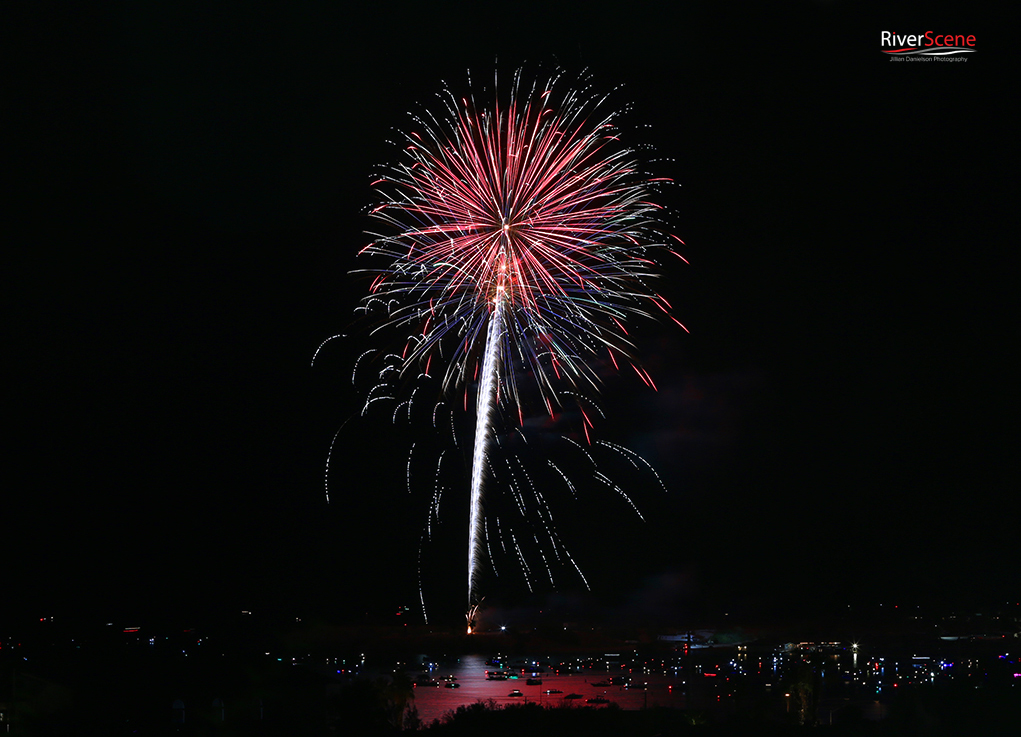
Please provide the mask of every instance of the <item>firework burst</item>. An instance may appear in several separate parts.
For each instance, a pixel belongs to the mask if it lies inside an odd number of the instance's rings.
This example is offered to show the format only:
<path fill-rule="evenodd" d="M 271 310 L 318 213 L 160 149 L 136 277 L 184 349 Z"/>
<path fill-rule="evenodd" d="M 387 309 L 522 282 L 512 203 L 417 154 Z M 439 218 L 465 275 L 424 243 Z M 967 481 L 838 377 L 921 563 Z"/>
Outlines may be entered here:
<path fill-rule="evenodd" d="M 567 405 L 580 411 L 583 433 L 589 439 L 591 405 L 581 399 L 601 384 L 597 366 L 606 357 L 617 367 L 629 363 L 644 383 L 654 386 L 650 375 L 635 362 L 626 324 L 634 317 L 669 316 L 669 303 L 654 289 L 658 253 L 673 253 L 669 245 L 680 240 L 664 231 L 654 193 L 665 181 L 641 172 L 636 152 L 619 141 L 616 112 L 604 110 L 605 100 L 569 87 L 556 76 L 527 86 L 519 70 L 505 96 L 480 105 L 473 94 L 461 98 L 445 90 L 441 113 L 416 115 L 414 128 L 403 135 L 401 161 L 384 169 L 373 183 L 377 202 L 369 214 L 381 226 L 361 254 L 374 259 L 369 294 L 358 309 L 379 319 L 375 330 L 398 330 L 408 337 L 400 356 L 392 355 L 384 372 L 407 377 L 434 375 L 441 379 L 444 396 L 463 395 L 464 410 L 473 387 L 476 422 L 472 460 L 468 558 L 468 606 L 478 604 L 477 581 L 484 549 L 483 489 L 494 473 L 488 458 L 500 409 L 513 408 L 521 425 L 528 398 L 537 397 L 551 417 Z M 366 405 L 389 396 L 370 394 Z"/>

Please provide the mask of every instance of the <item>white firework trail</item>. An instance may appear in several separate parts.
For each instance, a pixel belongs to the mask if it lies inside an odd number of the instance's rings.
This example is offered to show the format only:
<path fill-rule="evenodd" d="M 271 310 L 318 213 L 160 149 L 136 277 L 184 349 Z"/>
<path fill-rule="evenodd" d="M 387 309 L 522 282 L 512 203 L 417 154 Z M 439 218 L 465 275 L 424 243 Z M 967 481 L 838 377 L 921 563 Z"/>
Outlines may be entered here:
<path fill-rule="evenodd" d="M 495 577 L 499 577 L 499 574 L 495 564 L 495 559 L 492 553 L 488 529 L 488 522 L 484 516 L 483 520 L 486 548 L 491 567 Z"/>
<path fill-rule="evenodd" d="M 552 571 L 540 544 L 537 537 L 534 537 L 537 546 L 547 572 L 551 584 L 555 589 L 556 585 L 553 578 Z"/>
<path fill-rule="evenodd" d="M 396 398 L 392 396 L 382 396 L 378 397 L 375 397 L 368 400 L 362 410 L 361 415 L 363 417 L 366 415 L 369 409 L 370 405 L 378 401 L 385 400 L 393 400 Z"/>
<path fill-rule="evenodd" d="M 597 443 L 616 451 L 630 460 L 635 467 L 640 469 L 637 462 L 641 462 L 652 474 L 655 478 L 664 492 L 668 493 L 667 487 L 655 469 L 644 457 L 628 448 L 608 441 L 597 441 Z"/>
<path fill-rule="evenodd" d="M 577 491 L 567 475 L 551 460 L 547 460 L 548 465 L 554 469 L 558 473 L 565 483 L 573 496 L 577 500 Z"/>
<path fill-rule="evenodd" d="M 496 517 L 496 522 L 498 539 L 500 543 L 503 554 L 506 555 L 507 551 L 506 544 L 503 536 L 502 527 L 501 528 L 499 517 Z"/>
<path fill-rule="evenodd" d="M 619 493 L 630 505 L 640 519 L 644 522 L 646 520 L 638 508 L 628 494 L 627 494 L 616 484 L 606 476 L 600 472 L 596 472 L 594 477 Z"/>
<path fill-rule="evenodd" d="M 510 533 L 511 540 L 516 551 L 521 565 L 527 588 L 531 594 L 533 591 L 530 570 L 514 534 Z"/>
<path fill-rule="evenodd" d="M 422 608 L 423 618 L 426 624 L 428 624 L 428 616 L 424 598 L 424 591 L 422 579 L 422 551 L 425 540 L 425 533 L 423 530 L 420 540 L 418 548 L 417 560 L 418 586 L 420 603 Z"/>
<path fill-rule="evenodd" d="M 407 406 L 408 408 L 408 420 L 410 421 L 410 400 L 405 400 L 407 401 L 401 403 L 396 406 L 392 418 L 392 424 L 396 425 L 397 421 L 397 414 L 400 412 L 401 408 Z"/>
<path fill-rule="evenodd" d="M 493 412 L 498 400 L 500 344 L 502 340 L 504 301 L 502 293 L 504 287 L 500 286 L 494 302 L 494 308 L 487 334 L 481 381 L 479 385 L 471 486 L 468 555 L 468 606 L 476 605 L 475 588 L 478 580 L 479 564 L 482 496 L 483 492 L 484 470 L 487 465 L 488 448 L 492 432 Z"/>
<path fill-rule="evenodd" d="M 564 439 L 579 449 L 586 457 L 590 463 L 593 467 L 597 467 L 597 464 L 589 453 L 581 444 L 569 437 L 565 436 L 564 435 Z"/>
<path fill-rule="evenodd" d="M 406 483 L 409 495 L 412 493 L 412 484 L 411 480 L 412 460 L 416 443 L 412 443 L 409 451 L 406 469 Z"/>
<path fill-rule="evenodd" d="M 310 364 L 314 369 L 315 361 L 320 352 L 325 345 L 331 341 L 342 337 L 346 337 L 345 334 L 336 334 L 322 341 L 315 351 L 312 357 Z"/>
<path fill-rule="evenodd" d="M 335 433 L 331 441 L 327 455 L 324 473 L 324 491 L 327 505 L 330 503 L 329 490 L 329 478 L 330 464 L 334 448 L 338 437 L 344 426 L 343 424 Z"/>

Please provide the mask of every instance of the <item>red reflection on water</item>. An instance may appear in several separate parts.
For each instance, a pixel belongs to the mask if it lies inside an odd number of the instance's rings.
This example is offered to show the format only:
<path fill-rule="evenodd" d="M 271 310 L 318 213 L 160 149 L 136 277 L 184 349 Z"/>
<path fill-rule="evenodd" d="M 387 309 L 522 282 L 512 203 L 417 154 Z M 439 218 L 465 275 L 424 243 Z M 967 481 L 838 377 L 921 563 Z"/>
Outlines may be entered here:
<path fill-rule="evenodd" d="M 590 698 L 602 697 L 625 709 L 641 709 L 645 707 L 662 706 L 683 709 L 689 706 L 682 678 L 662 675 L 648 675 L 633 679 L 633 685 L 627 689 L 623 685 L 595 686 L 607 678 L 605 670 L 588 670 L 580 673 L 566 674 L 552 668 L 541 674 L 542 685 L 528 686 L 524 677 L 499 681 L 487 680 L 485 658 L 477 655 L 463 657 L 457 665 L 437 667 L 431 676 L 438 681 L 449 675 L 455 676 L 460 687 L 456 689 L 438 688 L 415 688 L 415 703 L 420 719 L 427 724 L 462 705 L 468 705 L 480 700 L 487 701 L 491 699 L 502 705 L 527 702 L 558 705 L 564 703 L 564 697 L 573 693 L 580 694 L 582 698 L 568 701 L 579 707 L 592 706 L 585 701 Z M 524 696 L 509 696 L 512 690 L 520 690 Z M 561 694 L 546 694 L 546 690 L 561 690 Z M 518 673 L 516 669 L 507 673 Z"/>

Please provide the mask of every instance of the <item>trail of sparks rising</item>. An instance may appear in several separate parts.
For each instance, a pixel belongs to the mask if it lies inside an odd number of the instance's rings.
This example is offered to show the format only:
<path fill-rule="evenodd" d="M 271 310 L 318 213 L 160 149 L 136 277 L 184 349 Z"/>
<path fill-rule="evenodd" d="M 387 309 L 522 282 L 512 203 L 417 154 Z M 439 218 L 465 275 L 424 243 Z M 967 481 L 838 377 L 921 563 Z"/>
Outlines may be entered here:
<path fill-rule="evenodd" d="M 463 406 L 467 411 L 469 387 L 477 383 L 468 542 L 468 606 L 478 605 L 479 566 L 483 555 L 482 499 L 486 479 L 494 474 L 487 457 L 501 405 L 516 406 L 518 421 L 524 424 L 526 393 L 518 380 L 529 376 L 538 390 L 540 403 L 553 418 L 567 402 L 582 413 L 584 437 L 594 425 L 585 406 L 602 413 L 582 392 L 600 387 L 599 366 L 607 355 L 615 367 L 631 365 L 645 385 L 655 388 L 652 378 L 633 362 L 633 343 L 624 324 L 633 316 L 669 318 L 669 304 L 651 285 L 657 275 L 656 250 L 672 252 L 669 241 L 682 242 L 661 229 L 659 210 L 652 196 L 666 180 L 649 176 L 639 170 L 635 151 L 619 143 L 615 112 L 605 112 L 602 99 L 565 87 L 557 75 L 527 87 L 520 70 L 513 77 L 509 98 L 479 107 L 473 95 L 459 98 L 446 89 L 440 115 L 427 112 L 414 117 L 416 129 L 404 134 L 402 161 L 384 169 L 373 182 L 378 203 L 368 211 L 383 231 L 361 253 L 381 261 L 362 271 L 373 276 L 369 294 L 357 311 L 376 321 L 374 333 L 384 329 L 401 329 L 408 336 L 401 354 L 386 354 L 378 392 L 402 377 L 429 375 L 435 365 L 445 400 L 463 392 Z M 370 392 L 362 410 L 364 416 L 376 401 L 395 398 Z M 412 400 L 396 405 L 393 422 L 406 403 L 409 424 L 412 416 Z M 513 536 L 529 588 L 532 575 Z M 605 477 L 600 480 L 632 500 Z M 461 396 L 447 403 L 452 408 L 462 404 Z"/>
<path fill-rule="evenodd" d="M 478 576 L 478 566 L 481 543 L 480 539 L 482 490 L 489 442 L 492 431 L 492 414 L 498 399 L 499 366 L 500 346 L 502 338 L 504 305 L 501 287 L 498 292 L 487 336 L 487 342 L 481 382 L 479 387 L 471 488 L 468 557 L 468 591 L 469 607 L 474 603 L 474 594 Z"/>

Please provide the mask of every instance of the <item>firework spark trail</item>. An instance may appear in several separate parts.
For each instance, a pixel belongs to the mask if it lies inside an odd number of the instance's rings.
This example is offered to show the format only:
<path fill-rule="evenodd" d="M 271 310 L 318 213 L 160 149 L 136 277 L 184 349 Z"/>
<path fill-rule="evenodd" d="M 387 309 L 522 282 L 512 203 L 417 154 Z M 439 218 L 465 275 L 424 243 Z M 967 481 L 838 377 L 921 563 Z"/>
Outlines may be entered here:
<path fill-rule="evenodd" d="M 566 474 L 552 461 L 547 460 L 547 464 L 557 472 L 566 484 L 571 493 L 572 497 L 577 498 L 577 493 L 574 486 Z"/>
<path fill-rule="evenodd" d="M 481 381 L 479 389 L 471 487 L 468 556 L 468 592 L 469 606 L 475 603 L 473 595 L 478 576 L 478 564 L 481 547 L 480 537 L 482 490 L 489 443 L 492 432 L 492 413 L 498 399 L 498 366 L 503 327 L 503 288 L 499 287 L 489 328 Z"/>
<path fill-rule="evenodd" d="M 594 477 L 614 490 L 625 499 L 642 521 L 646 520 L 632 499 L 616 484 L 601 472 L 595 472 Z"/>
<path fill-rule="evenodd" d="M 392 418 L 392 424 L 396 425 L 397 419 L 397 414 L 399 413 L 400 409 L 406 406 L 408 407 L 408 411 L 409 421 L 410 423 L 410 404 L 411 400 L 407 400 L 397 405 L 394 411 Z"/>
<path fill-rule="evenodd" d="M 422 581 L 422 550 L 425 540 L 425 531 L 422 532 L 419 543 L 417 555 L 417 563 L 418 583 L 420 603 L 422 608 L 423 618 L 426 624 L 428 624 L 428 615 L 425 603 Z"/>
<path fill-rule="evenodd" d="M 426 523 L 426 532 L 427 536 L 431 541 L 432 531 L 432 521 L 434 517 L 439 523 L 439 507 L 442 497 L 443 488 L 440 483 L 440 476 L 444 453 L 441 453 L 437 462 L 434 490 L 430 505 Z"/>
<path fill-rule="evenodd" d="M 369 409 L 370 405 L 378 401 L 385 400 L 391 400 L 395 398 L 392 396 L 378 396 L 380 397 L 375 397 L 368 400 L 362 410 L 361 416 L 365 416 Z"/>
<path fill-rule="evenodd" d="M 506 555 L 507 554 L 507 550 L 505 542 L 503 536 L 502 528 L 500 524 L 499 517 L 496 517 L 496 522 L 498 538 L 500 543 L 502 552 Z"/>
<path fill-rule="evenodd" d="M 507 480 L 510 494 L 517 506 L 517 510 L 522 518 L 527 518 L 527 509 L 524 498 L 522 494 L 517 481 L 514 476 L 514 470 L 509 459 L 506 459 L 506 466 L 508 471 Z"/>
<path fill-rule="evenodd" d="M 515 536 L 511 532 L 510 534 L 511 540 L 517 553 L 520 564 L 525 577 L 525 583 L 530 593 L 533 592 L 530 570 Z"/>
<path fill-rule="evenodd" d="M 415 447 L 415 443 L 412 443 L 408 456 L 408 459 L 406 467 L 406 483 L 409 495 L 412 493 L 411 473 L 412 465 L 412 459 Z"/>
<path fill-rule="evenodd" d="M 500 577 L 494 562 L 494 557 L 492 553 L 492 549 L 490 543 L 488 524 L 484 516 L 483 518 L 484 534 L 488 557 L 495 577 Z"/>
<path fill-rule="evenodd" d="M 339 338 L 346 337 L 342 334 L 336 334 L 322 341 L 315 351 L 310 362 L 312 367 L 316 366 L 315 365 L 315 361 L 323 347 L 329 342 Z"/>
<path fill-rule="evenodd" d="M 665 484 L 659 475 L 649 462 L 640 455 L 625 447 L 617 444 L 605 441 L 597 441 L 597 443 L 614 450 L 629 460 L 635 468 L 640 468 L 636 460 L 641 462 L 652 474 L 656 479 L 660 487 L 664 492 L 668 491 Z"/>

